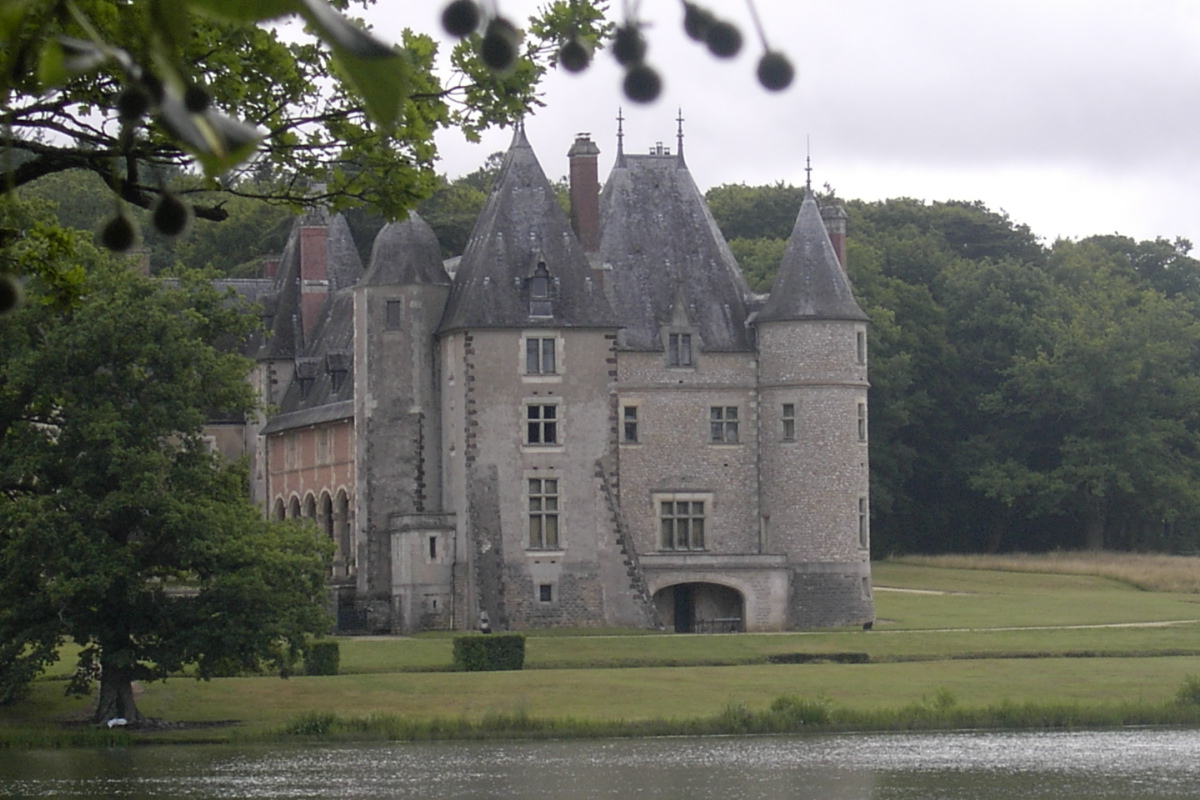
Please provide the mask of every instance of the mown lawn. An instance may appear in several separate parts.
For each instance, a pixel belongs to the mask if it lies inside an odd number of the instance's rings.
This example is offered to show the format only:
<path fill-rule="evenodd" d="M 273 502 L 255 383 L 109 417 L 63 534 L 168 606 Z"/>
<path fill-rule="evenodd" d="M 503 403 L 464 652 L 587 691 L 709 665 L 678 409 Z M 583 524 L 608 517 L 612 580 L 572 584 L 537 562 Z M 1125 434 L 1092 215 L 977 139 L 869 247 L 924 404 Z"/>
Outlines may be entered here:
<path fill-rule="evenodd" d="M 451 661 L 452 635 L 340 639 L 342 674 L 330 677 L 245 677 L 199 682 L 183 677 L 145 686 L 139 704 L 146 714 L 173 720 L 238 720 L 240 725 L 212 735 L 254 735 L 278 728 L 308 712 L 326 712 L 346 717 L 393 715 L 409 719 L 481 719 L 494 714 L 598 720 L 684 719 L 712 715 L 739 703 L 752 710 L 766 709 L 780 695 L 795 695 L 850 709 L 881 710 L 951 699 L 961 706 L 1013 703 L 1161 703 L 1170 701 L 1186 677 L 1200 672 L 1200 595 L 1140 591 L 1107 578 L 954 569 L 887 563 L 875 565 L 877 623 L 873 629 L 703 636 L 633 633 L 529 634 L 526 670 L 506 673 L 445 672 Z M 0 730 L 54 725 L 66 714 L 83 715 L 88 702 L 62 698 L 62 680 L 41 680 L 28 701 L 0 711 Z M 769 655 L 866 653 L 871 663 L 766 664 Z"/>

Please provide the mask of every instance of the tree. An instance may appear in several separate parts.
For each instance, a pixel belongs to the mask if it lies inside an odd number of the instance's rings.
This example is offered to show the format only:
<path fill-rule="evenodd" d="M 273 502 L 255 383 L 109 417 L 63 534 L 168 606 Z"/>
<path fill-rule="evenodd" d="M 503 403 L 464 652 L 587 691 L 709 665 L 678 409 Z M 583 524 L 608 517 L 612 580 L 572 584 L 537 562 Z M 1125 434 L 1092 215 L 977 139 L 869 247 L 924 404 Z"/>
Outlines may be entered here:
<path fill-rule="evenodd" d="M 970 477 L 975 488 L 1033 518 L 1054 517 L 1074 521 L 1059 546 L 1084 545 L 1093 550 L 1112 545 L 1164 544 L 1161 535 L 1148 535 L 1180 520 L 1194 522 L 1200 515 L 1200 329 L 1191 304 L 1182 298 L 1171 299 L 1127 273 L 1096 245 L 1059 241 L 1052 250 L 1049 272 L 1054 282 L 1033 310 L 994 391 L 981 395 L 980 402 L 992 423 L 971 442 L 978 459 Z M 1125 542 L 1113 535 L 1124 529 Z"/>
<path fill-rule="evenodd" d="M 132 681 L 160 679 L 190 666 L 201 679 L 238 670 L 289 669 L 310 634 L 322 632 L 329 621 L 323 609 L 325 545 L 309 529 L 268 521 L 247 501 L 245 468 L 224 463 L 205 446 L 201 429 L 213 413 L 249 413 L 255 402 L 246 378 L 249 363 L 235 352 L 213 348 L 218 338 L 228 343 L 248 333 L 255 318 L 199 276 L 183 276 L 170 284 L 140 276 L 75 235 L 49 226 L 37 229 L 28 218 L 21 220 L 26 235 L 14 248 L 27 272 L 44 273 L 36 262 L 67 260 L 83 269 L 76 301 L 56 309 L 34 279 L 29 303 L 0 319 L 0 702 L 12 702 L 69 640 L 81 647 L 70 691 L 81 693 L 100 680 L 96 722 L 123 716 L 132 723 L 143 721 L 132 696 Z"/>

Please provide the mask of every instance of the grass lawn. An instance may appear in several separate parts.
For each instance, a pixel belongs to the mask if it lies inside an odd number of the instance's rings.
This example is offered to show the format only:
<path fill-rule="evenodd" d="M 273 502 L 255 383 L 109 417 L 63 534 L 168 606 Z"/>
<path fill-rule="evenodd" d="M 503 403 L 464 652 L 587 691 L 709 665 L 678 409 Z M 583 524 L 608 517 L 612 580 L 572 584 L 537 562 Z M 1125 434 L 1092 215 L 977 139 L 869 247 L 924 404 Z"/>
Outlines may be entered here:
<path fill-rule="evenodd" d="M 529 633 L 525 671 L 500 673 L 442 672 L 451 662 L 452 635 L 340 639 L 342 674 L 329 677 L 245 677 L 199 682 L 182 677 L 146 686 L 138 704 L 147 715 L 173 720 L 239 720 L 241 725 L 211 735 L 252 736 L 275 730 L 306 713 L 325 712 L 343 717 L 393 715 L 416 720 L 434 718 L 480 720 L 496 715 L 630 721 L 690 719 L 718 714 L 736 704 L 762 711 L 783 694 L 822 701 L 833 707 L 875 712 L 937 702 L 973 707 L 1001 703 L 1169 703 L 1188 675 L 1200 675 L 1200 595 L 1139 590 L 1109 578 L 887 563 L 875 565 L 877 623 L 874 629 L 707 636 L 608 632 L 579 635 Z M 55 719 L 86 712 L 87 701 L 64 699 L 62 680 L 40 680 L 28 701 L 0 711 L 0 731 L 56 726 Z M 866 653 L 871 663 L 766 664 L 769 655 Z"/>

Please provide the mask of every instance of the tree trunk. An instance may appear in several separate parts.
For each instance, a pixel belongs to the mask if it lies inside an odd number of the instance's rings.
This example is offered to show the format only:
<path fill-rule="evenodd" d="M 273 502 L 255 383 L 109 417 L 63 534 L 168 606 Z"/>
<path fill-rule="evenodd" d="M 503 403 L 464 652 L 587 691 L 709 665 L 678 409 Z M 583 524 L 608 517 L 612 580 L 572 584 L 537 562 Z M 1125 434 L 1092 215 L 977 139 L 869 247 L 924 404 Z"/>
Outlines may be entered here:
<path fill-rule="evenodd" d="M 1086 550 L 1095 552 L 1103 550 L 1105 545 L 1106 515 L 1106 506 L 1102 501 L 1098 501 L 1086 511 L 1083 522 Z"/>
<path fill-rule="evenodd" d="M 146 719 L 137 708 L 134 698 L 131 674 L 127 669 L 102 664 L 99 696 L 93 722 L 97 724 L 107 724 L 114 719 L 124 719 L 127 725 L 134 726 L 145 723 Z"/>

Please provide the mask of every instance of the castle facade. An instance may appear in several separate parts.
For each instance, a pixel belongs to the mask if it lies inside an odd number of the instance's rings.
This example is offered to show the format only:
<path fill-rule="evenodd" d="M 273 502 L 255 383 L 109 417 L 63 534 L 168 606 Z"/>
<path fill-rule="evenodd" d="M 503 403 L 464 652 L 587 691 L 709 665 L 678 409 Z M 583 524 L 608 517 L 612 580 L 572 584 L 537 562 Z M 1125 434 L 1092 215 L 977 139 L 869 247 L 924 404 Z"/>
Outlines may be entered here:
<path fill-rule="evenodd" d="M 432 229 L 415 215 L 381 230 L 364 271 L 344 220 L 317 210 L 299 219 L 272 279 L 234 283 L 263 309 L 266 334 L 255 346 L 256 382 L 271 413 L 257 424 L 214 434 L 252 450 L 254 492 L 272 518 L 311 518 L 336 547 L 329 585 L 340 631 L 405 633 L 434 629 L 474 629 L 483 616 L 499 631 L 558 626 L 660 628 L 682 632 L 767 631 L 872 622 L 869 545 L 866 315 L 853 299 L 844 268 L 845 214 L 838 208 L 821 209 L 807 192 L 770 294 L 752 294 L 688 170 L 681 147 L 627 155 L 619 139 L 614 165 L 601 191 L 598 178 L 599 148 L 584 134 L 569 148 L 571 211 L 565 214 L 522 130 L 518 130 L 462 258 L 448 272 Z"/>

